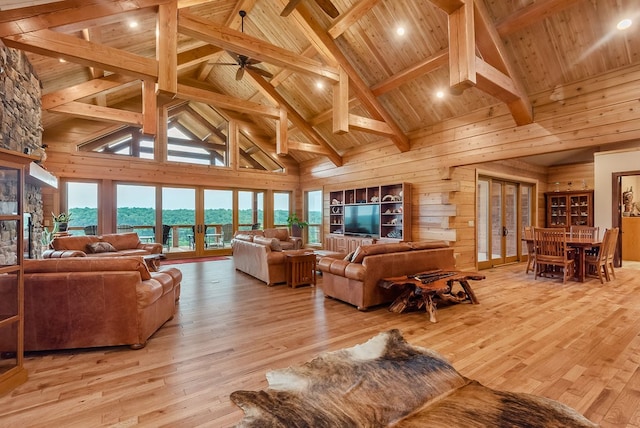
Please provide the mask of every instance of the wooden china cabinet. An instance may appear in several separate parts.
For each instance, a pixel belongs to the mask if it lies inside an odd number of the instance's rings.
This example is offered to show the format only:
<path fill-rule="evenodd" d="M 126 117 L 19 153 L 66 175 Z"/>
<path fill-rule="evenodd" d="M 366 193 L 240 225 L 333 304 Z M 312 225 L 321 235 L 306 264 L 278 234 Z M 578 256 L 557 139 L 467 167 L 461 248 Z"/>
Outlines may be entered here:
<path fill-rule="evenodd" d="M 24 177 L 26 166 L 32 162 L 34 158 L 0 148 L 0 293 L 2 297 L 0 301 L 0 395 L 13 389 L 27 380 L 27 372 L 23 365 L 24 313 L 23 256 L 23 211 Z"/>
<path fill-rule="evenodd" d="M 593 190 L 553 192 L 545 193 L 546 205 L 546 227 L 563 227 L 569 230 L 571 226 L 594 226 L 594 221 L 593 208 L 594 204 L 593 199 L 594 194 Z"/>

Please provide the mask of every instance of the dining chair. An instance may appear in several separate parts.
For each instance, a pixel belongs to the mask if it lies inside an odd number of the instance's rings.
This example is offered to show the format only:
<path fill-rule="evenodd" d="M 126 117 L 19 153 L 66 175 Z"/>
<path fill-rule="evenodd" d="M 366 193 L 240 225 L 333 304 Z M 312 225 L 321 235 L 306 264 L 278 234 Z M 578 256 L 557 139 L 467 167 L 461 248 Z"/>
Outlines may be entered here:
<path fill-rule="evenodd" d="M 611 238 L 606 250 L 607 252 L 606 261 L 606 265 L 607 271 L 606 269 L 605 275 L 609 277 L 609 275 L 615 279 L 614 261 L 617 244 L 619 233 L 619 228 L 617 227 L 611 229 L 612 233 L 611 234 Z"/>
<path fill-rule="evenodd" d="M 614 239 L 617 239 L 617 232 L 612 229 L 606 229 L 603 238 L 599 251 L 593 255 L 586 256 L 585 261 L 587 268 L 587 274 L 590 276 L 597 276 L 603 285 L 605 278 L 608 283 L 610 280 L 610 275 L 607 263 L 609 248 L 612 242 L 614 243 L 613 247 L 615 252 L 615 243 Z"/>
<path fill-rule="evenodd" d="M 595 241 L 599 240 L 599 227 L 586 226 L 582 226 L 572 225 L 569 232 L 572 238 L 585 239 L 591 239 Z M 598 248 L 593 249 L 589 248 L 585 250 L 585 256 L 595 256 L 599 252 Z"/>
<path fill-rule="evenodd" d="M 535 271 L 535 248 L 533 238 L 533 227 L 529 226 L 525 226 L 523 230 L 523 236 L 526 241 L 528 259 L 525 273 L 528 274 L 530 270 Z"/>
<path fill-rule="evenodd" d="M 570 258 L 567 243 L 567 236 L 565 228 L 533 228 L 533 232 L 535 252 L 535 263 L 536 267 L 534 270 L 535 274 L 534 279 L 540 276 L 554 275 L 558 273 L 558 268 L 562 268 L 563 284 L 566 283 L 567 278 L 574 275 L 575 265 L 574 259 Z"/>

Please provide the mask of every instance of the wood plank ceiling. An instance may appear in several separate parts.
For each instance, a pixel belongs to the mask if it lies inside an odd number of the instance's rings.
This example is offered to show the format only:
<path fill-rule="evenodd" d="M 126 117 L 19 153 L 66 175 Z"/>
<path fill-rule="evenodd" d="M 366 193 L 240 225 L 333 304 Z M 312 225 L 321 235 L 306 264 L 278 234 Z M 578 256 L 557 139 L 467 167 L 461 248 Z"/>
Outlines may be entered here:
<path fill-rule="evenodd" d="M 110 2 L 69 0 L 54 2 L 0 1 L 0 37 L 5 45 L 25 50 L 43 86 L 43 123 L 46 140 L 58 141 L 56 134 L 73 132 L 74 144 L 80 145 L 121 123 L 142 125 L 147 133 L 155 133 L 148 110 L 172 98 L 205 101 L 226 116 L 238 119 L 281 154 L 289 154 L 298 162 L 325 155 L 339 166 L 345 153 L 385 137 L 401 151 L 411 150 L 411 133 L 465 113 L 503 103 L 511 110 L 515 126 L 535 121 L 535 107 L 528 104 L 531 95 L 640 62 L 640 32 L 638 24 L 623 32 L 614 28 L 622 17 L 639 18 L 638 0 L 331 0 L 340 13 L 336 19 L 329 18 L 313 0 L 302 0 L 288 17 L 280 16 L 288 0 L 120 0 Z M 274 76 L 267 80 L 249 69 L 236 81 L 238 66 L 222 64 L 235 62 L 229 51 L 263 61 L 257 66 Z M 400 25 L 404 28 L 404 36 L 395 32 Z M 240 9 L 248 12 L 242 23 Z"/>

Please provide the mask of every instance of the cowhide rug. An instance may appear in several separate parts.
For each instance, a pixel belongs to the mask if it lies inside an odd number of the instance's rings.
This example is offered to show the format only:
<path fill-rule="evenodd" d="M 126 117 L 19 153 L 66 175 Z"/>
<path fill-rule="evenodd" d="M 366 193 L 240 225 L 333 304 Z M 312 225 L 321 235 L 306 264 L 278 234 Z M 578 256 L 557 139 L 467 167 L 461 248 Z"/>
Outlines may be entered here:
<path fill-rule="evenodd" d="M 288 368 L 267 373 L 269 388 L 263 391 L 236 391 L 231 394 L 231 400 L 244 410 L 245 415 L 238 427 L 414 427 L 596 427 L 593 423 L 572 409 L 556 401 L 528 394 L 495 391 L 461 375 L 443 358 L 433 351 L 408 344 L 398 330 L 390 330 L 354 347 L 324 354 L 298 368 Z"/>

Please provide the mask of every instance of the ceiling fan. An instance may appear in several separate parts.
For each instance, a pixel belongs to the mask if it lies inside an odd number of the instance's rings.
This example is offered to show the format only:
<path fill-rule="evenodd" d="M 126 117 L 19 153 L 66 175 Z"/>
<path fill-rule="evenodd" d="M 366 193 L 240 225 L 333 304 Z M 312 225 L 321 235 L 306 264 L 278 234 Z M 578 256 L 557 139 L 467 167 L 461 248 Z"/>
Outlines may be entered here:
<path fill-rule="evenodd" d="M 228 65 L 239 66 L 235 76 L 236 81 L 240 81 L 242 78 L 246 69 L 251 70 L 267 78 L 273 78 L 272 74 L 261 68 L 255 66 L 262 62 L 260 61 L 249 57 L 245 55 L 239 54 L 229 51 L 226 52 L 237 62 L 233 63 L 212 63 L 215 65 Z M 246 15 L 246 11 L 240 9 L 239 14 L 241 17 L 241 32 L 244 33 L 244 19 Z"/>
<path fill-rule="evenodd" d="M 338 17 L 339 13 L 338 9 L 334 6 L 330 0 L 315 0 L 319 7 L 328 15 L 332 18 Z M 290 0 L 280 15 L 284 17 L 289 15 L 296 7 L 302 0 Z"/>

